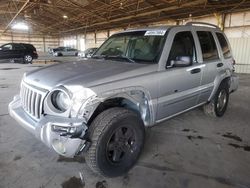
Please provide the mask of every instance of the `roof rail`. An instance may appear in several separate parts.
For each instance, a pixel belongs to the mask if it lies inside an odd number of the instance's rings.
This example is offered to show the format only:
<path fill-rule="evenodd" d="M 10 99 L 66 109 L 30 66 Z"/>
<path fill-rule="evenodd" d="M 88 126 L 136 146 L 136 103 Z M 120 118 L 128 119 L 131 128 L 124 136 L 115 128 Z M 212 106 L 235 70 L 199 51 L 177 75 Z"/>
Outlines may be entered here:
<path fill-rule="evenodd" d="M 215 28 L 220 29 L 217 25 L 212 24 L 203 22 L 189 22 L 184 25 L 191 25 L 204 26 L 211 27 Z"/>

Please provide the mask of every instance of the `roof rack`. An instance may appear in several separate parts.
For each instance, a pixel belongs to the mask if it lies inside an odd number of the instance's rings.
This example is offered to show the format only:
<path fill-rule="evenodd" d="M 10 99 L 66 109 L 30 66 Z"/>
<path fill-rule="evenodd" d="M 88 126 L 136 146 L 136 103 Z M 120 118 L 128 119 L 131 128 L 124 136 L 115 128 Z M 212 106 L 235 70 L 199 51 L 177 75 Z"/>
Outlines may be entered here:
<path fill-rule="evenodd" d="M 212 24 L 203 22 L 189 22 L 184 25 L 192 25 L 201 26 L 205 26 L 214 28 L 221 29 L 216 25 Z"/>

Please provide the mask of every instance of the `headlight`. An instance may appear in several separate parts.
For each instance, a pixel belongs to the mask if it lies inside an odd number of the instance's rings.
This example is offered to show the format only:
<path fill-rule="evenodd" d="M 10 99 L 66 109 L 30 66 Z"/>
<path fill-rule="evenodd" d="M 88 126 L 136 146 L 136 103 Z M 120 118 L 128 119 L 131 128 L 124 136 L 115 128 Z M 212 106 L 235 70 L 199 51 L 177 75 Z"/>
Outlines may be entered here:
<path fill-rule="evenodd" d="M 56 90 L 52 93 L 51 97 L 51 101 L 53 106 L 58 110 L 64 112 L 68 110 L 70 108 L 71 104 L 71 100 L 69 96 L 66 92 L 60 90 Z"/>

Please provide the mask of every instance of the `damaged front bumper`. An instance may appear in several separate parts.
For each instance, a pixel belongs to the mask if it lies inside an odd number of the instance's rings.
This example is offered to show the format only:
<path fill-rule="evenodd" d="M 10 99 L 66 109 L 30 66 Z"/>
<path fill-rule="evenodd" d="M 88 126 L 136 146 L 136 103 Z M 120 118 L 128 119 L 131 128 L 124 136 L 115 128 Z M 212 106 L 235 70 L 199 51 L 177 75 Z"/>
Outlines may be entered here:
<path fill-rule="evenodd" d="M 22 126 L 27 130 L 33 134 L 50 148 L 52 148 L 61 155 L 68 157 L 73 157 L 85 148 L 86 140 L 82 139 L 85 134 L 88 126 L 84 123 L 84 119 L 74 118 L 69 118 L 54 116 L 47 115 L 42 117 L 38 120 L 33 119 L 30 115 L 25 112 L 21 105 L 20 97 L 18 95 L 14 97 L 14 99 L 9 105 L 9 112 L 10 116 L 14 118 Z"/>

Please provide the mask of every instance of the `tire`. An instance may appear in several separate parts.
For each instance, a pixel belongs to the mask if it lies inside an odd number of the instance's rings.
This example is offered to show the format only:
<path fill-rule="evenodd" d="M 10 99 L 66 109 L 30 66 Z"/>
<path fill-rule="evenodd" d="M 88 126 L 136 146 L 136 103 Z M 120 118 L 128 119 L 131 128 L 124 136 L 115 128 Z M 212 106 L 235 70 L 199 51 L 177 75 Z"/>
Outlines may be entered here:
<path fill-rule="evenodd" d="M 89 138 L 92 143 L 89 149 L 86 154 L 86 162 L 91 169 L 96 173 L 108 177 L 116 177 L 124 174 L 128 172 L 134 165 L 138 159 L 141 152 L 144 144 L 144 140 L 145 132 L 144 125 L 142 121 L 138 115 L 132 111 L 124 108 L 116 107 L 115 108 L 111 108 L 99 114 L 90 125 L 89 134 Z"/>
<path fill-rule="evenodd" d="M 30 55 L 28 54 L 24 56 L 23 61 L 25 64 L 31 64 L 33 59 L 34 58 Z"/>
<path fill-rule="evenodd" d="M 219 87 L 213 99 L 210 103 L 204 105 L 203 108 L 206 115 L 213 117 L 222 117 L 224 114 L 227 108 L 228 103 L 229 99 L 229 87 L 227 83 L 228 82 L 223 82 Z"/>

